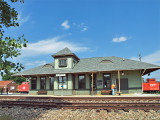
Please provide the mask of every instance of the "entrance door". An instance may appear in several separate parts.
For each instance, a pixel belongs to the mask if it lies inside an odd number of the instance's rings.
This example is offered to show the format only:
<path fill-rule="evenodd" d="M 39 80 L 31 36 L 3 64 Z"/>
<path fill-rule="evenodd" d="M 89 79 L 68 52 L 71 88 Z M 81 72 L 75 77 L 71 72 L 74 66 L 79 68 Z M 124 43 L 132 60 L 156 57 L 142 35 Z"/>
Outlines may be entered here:
<path fill-rule="evenodd" d="M 111 90 L 111 74 L 107 73 L 105 74 L 103 74 L 103 88 L 106 90 Z"/>
<path fill-rule="evenodd" d="M 97 94 L 97 90 L 96 77 L 97 77 L 96 74 L 93 74 L 93 94 L 97 95 L 95 94 Z M 90 81 L 90 94 L 92 94 L 92 74 L 89 75 Z"/>
<path fill-rule="evenodd" d="M 128 78 L 121 78 L 120 81 L 120 90 L 128 90 Z M 119 81 L 120 80 L 116 79 L 117 87 L 117 92 L 119 89 Z"/>

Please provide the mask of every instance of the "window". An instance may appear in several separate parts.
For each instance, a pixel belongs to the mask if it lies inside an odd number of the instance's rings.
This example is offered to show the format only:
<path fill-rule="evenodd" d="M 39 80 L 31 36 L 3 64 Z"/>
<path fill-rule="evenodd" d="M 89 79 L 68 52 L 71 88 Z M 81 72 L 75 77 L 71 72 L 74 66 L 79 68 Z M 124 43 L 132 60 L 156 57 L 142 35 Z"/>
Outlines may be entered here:
<path fill-rule="evenodd" d="M 15 88 L 15 86 L 10 86 L 10 90 L 14 90 Z"/>
<path fill-rule="evenodd" d="M 50 90 L 53 90 L 54 86 L 53 88 L 54 84 L 54 77 L 50 77 Z"/>
<path fill-rule="evenodd" d="M 67 89 L 68 85 L 67 87 L 68 83 L 67 82 L 67 77 L 65 76 L 60 76 L 58 77 L 59 87 L 58 85 L 59 89 Z"/>
<path fill-rule="evenodd" d="M 67 65 L 67 59 L 59 59 L 59 67 L 66 67 Z"/>
<path fill-rule="evenodd" d="M 102 80 L 97 80 L 97 86 L 102 86 L 103 84 Z"/>
<path fill-rule="evenodd" d="M 45 88 L 46 90 L 46 77 L 40 77 L 40 89 L 44 90 Z"/>
<path fill-rule="evenodd" d="M 86 88 L 85 85 L 85 75 L 79 75 L 78 77 L 79 85 L 79 89 L 85 89 Z"/>
<path fill-rule="evenodd" d="M 37 87 L 37 78 L 35 77 L 31 79 L 31 89 L 36 89 Z"/>
<path fill-rule="evenodd" d="M 103 60 L 102 59 L 101 64 L 113 64 L 113 62 L 109 60 Z"/>
<path fill-rule="evenodd" d="M 54 67 L 50 64 L 46 64 L 42 67 L 45 68 L 52 68 Z"/>
<path fill-rule="evenodd" d="M 73 63 L 76 64 L 78 62 L 75 60 L 73 60 Z"/>
<path fill-rule="evenodd" d="M 104 89 L 111 89 L 111 74 L 103 74 L 103 77 Z"/>

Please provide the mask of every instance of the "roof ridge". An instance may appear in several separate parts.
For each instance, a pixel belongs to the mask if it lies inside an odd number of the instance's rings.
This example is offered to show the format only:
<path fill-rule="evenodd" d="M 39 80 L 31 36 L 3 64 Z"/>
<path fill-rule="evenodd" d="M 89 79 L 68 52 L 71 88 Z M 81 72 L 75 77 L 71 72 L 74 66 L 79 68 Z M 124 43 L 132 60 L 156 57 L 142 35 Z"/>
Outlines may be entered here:
<path fill-rule="evenodd" d="M 103 58 L 112 57 L 114 56 L 106 56 L 104 57 L 94 57 L 86 58 L 82 58 L 79 60 L 83 59 L 87 59 L 98 58 Z"/>

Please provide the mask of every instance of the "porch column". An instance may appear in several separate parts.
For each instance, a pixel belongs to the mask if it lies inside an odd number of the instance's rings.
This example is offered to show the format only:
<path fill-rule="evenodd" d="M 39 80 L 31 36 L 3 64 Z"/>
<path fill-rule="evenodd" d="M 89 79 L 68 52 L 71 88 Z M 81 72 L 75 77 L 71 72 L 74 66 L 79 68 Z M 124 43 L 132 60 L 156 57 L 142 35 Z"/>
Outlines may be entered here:
<path fill-rule="evenodd" d="M 93 94 L 93 71 L 92 73 L 92 96 Z"/>
<path fill-rule="evenodd" d="M 119 83 L 119 96 L 120 94 L 120 71 L 118 71 L 118 75 Z"/>

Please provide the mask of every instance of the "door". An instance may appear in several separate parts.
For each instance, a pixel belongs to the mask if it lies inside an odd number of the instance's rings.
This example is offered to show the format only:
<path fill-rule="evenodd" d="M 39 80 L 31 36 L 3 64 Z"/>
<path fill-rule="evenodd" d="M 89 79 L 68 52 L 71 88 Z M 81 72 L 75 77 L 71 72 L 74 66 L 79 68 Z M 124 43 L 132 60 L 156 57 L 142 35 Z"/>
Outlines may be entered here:
<path fill-rule="evenodd" d="M 95 94 L 97 94 L 97 87 L 96 80 L 97 78 L 96 74 L 93 74 L 93 94 L 97 95 Z M 92 74 L 89 75 L 90 81 L 90 94 L 92 94 Z"/>
<path fill-rule="evenodd" d="M 120 90 L 128 90 L 128 78 L 121 78 L 120 81 Z M 117 92 L 119 89 L 119 83 L 118 79 L 116 79 L 117 87 Z"/>
<path fill-rule="evenodd" d="M 111 90 L 111 74 L 107 73 L 106 73 L 104 74 L 103 75 L 103 89 L 107 90 Z"/>
<path fill-rule="evenodd" d="M 67 78 L 66 76 L 60 76 L 58 77 L 59 83 L 59 88 L 57 89 L 68 89 L 68 85 Z"/>

